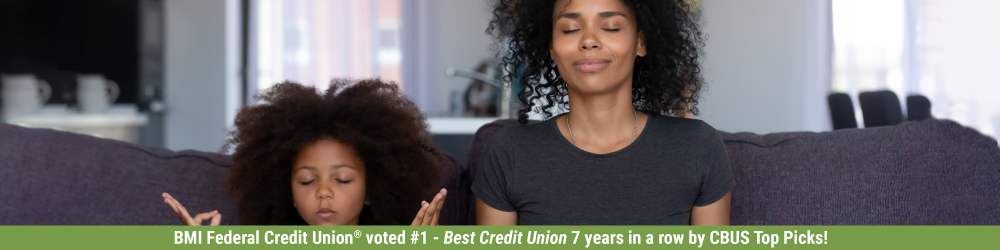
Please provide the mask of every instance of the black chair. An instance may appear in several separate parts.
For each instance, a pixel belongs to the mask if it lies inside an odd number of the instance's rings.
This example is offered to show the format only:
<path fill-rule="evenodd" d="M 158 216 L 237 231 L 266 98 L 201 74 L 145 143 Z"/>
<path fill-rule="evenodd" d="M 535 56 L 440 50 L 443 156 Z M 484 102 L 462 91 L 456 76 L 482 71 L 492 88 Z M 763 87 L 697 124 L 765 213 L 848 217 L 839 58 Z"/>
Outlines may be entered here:
<path fill-rule="evenodd" d="M 896 94 L 891 91 L 886 90 L 884 91 L 864 92 L 859 95 L 859 101 L 862 110 L 865 127 L 870 127 L 889 126 L 896 125 L 905 121 L 900 102 Z"/>
<path fill-rule="evenodd" d="M 933 118 L 931 114 L 931 104 L 930 100 L 926 97 L 922 95 L 912 95 L 907 98 L 907 116 L 909 121 L 917 121 L 929 119 Z"/>
<path fill-rule="evenodd" d="M 833 93 L 828 96 L 828 103 L 834 130 L 853 128 L 857 128 L 858 126 L 854 110 L 853 103 L 849 95 L 842 93 Z"/>

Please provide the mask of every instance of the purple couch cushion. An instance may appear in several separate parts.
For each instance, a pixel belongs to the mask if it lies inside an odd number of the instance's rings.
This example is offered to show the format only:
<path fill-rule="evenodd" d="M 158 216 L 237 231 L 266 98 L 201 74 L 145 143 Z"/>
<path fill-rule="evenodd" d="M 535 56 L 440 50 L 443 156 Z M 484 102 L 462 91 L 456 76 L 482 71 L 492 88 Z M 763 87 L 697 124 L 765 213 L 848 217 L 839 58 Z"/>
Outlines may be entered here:
<path fill-rule="evenodd" d="M 732 224 L 777 225 L 907 225 L 948 224 L 1000 224 L 1000 151 L 995 140 L 951 121 L 941 120 L 926 120 L 885 127 L 840 130 L 822 133 L 800 132 L 759 135 L 748 133 L 722 133 L 728 150 L 737 184 L 732 196 Z"/>
<path fill-rule="evenodd" d="M 151 148 L 88 136 L 43 129 L 32 129 L 0 123 L 0 225 L 121 225 L 153 224 L 158 225 L 179 225 L 180 221 L 161 197 L 161 192 L 168 192 L 180 201 L 192 215 L 218 209 L 223 216 L 222 224 L 239 224 L 233 200 L 224 194 L 222 182 L 227 176 L 230 159 L 224 155 L 191 151 L 175 152 L 159 148 Z"/>

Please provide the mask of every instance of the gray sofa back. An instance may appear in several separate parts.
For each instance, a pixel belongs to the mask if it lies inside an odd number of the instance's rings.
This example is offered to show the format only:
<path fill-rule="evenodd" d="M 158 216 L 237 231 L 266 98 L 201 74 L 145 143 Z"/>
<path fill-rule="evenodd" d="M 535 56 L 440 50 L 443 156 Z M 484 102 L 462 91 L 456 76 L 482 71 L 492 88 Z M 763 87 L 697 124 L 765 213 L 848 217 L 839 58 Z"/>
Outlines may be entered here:
<path fill-rule="evenodd" d="M 234 201 L 223 193 L 222 181 L 228 176 L 229 156 L 193 151 L 175 152 L 160 148 L 150 148 L 122 142 L 45 129 L 32 129 L 0 123 L 0 225 L 176 225 L 181 223 L 162 199 L 161 192 L 168 192 L 176 198 L 192 213 L 220 210 L 223 224 L 238 224 Z"/>
<path fill-rule="evenodd" d="M 179 200 L 191 214 L 220 210 L 223 225 L 240 225 L 234 199 L 224 193 L 224 185 L 232 162 L 229 155 L 194 151 L 173 151 L 46 129 L 34 129 L 0 123 L 0 225 L 179 225 L 180 221 L 171 209 L 163 201 L 161 192 L 167 192 Z M 449 196 L 442 208 L 439 223 L 443 225 L 468 224 L 469 181 L 459 178 L 462 167 L 450 159 L 455 166 L 446 172 L 445 181 L 441 186 L 450 190 Z"/>
<path fill-rule="evenodd" d="M 821 133 L 801 132 L 760 135 L 748 133 L 723 133 L 737 184 L 733 192 L 731 224 L 763 225 L 951 225 L 1000 224 L 1000 151 L 995 140 L 949 120 L 926 120 L 904 123 L 894 126 L 859 129 L 847 129 Z"/>
<path fill-rule="evenodd" d="M 1000 151 L 995 140 L 951 121 L 927 120 L 886 127 L 840 130 L 822 133 L 796 132 L 763 135 L 721 132 L 728 150 L 737 184 L 733 191 L 731 222 L 738 225 L 878 225 L 1000 224 Z M 0 123 L 0 225 L 176 225 L 180 222 L 160 196 L 165 190 L 175 196 L 192 212 L 205 212 L 217 209 L 223 214 L 223 224 L 238 224 L 234 200 L 224 194 L 222 183 L 226 179 L 231 161 L 226 155 L 193 151 L 172 151 L 45 129 L 31 129 Z M 479 129 L 469 152 L 467 168 L 459 166 L 446 179 L 449 196 L 442 211 L 441 224 L 475 224 L 475 199 L 469 189 L 483 145 L 499 128 L 517 123 L 512 120 L 498 120 Z"/>

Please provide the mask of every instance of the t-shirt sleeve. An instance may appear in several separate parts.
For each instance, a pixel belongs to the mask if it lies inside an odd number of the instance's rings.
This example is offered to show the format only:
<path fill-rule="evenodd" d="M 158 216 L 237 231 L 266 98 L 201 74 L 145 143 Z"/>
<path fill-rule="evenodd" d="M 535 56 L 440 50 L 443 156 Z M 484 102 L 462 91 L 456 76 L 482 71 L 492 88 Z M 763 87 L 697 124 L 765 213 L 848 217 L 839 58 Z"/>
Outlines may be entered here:
<path fill-rule="evenodd" d="M 698 167 L 702 169 L 703 177 L 699 196 L 695 202 L 694 206 L 704 206 L 712 204 L 724 197 L 735 185 L 734 179 L 726 147 L 722 138 L 718 131 L 706 123 L 702 122 L 699 144 L 700 148 L 698 157 Z"/>
<path fill-rule="evenodd" d="M 495 209 L 506 212 L 513 212 L 515 209 L 510 200 L 509 191 L 510 186 L 508 178 L 512 162 L 511 153 L 504 137 L 505 132 L 503 129 L 495 134 L 486 144 L 483 149 L 476 175 L 471 188 L 474 194 L 486 204 Z"/>

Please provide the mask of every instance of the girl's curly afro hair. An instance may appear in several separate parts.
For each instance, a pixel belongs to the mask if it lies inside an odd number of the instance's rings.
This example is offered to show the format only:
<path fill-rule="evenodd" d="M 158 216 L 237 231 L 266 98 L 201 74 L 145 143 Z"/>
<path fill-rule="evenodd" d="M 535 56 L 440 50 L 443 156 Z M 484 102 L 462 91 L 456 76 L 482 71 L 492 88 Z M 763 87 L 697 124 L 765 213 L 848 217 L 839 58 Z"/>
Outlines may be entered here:
<path fill-rule="evenodd" d="M 647 56 L 638 58 L 633 70 L 633 81 L 632 96 L 634 108 L 656 114 L 672 114 L 676 116 L 689 112 L 697 114 L 698 92 L 704 85 L 698 60 L 704 42 L 699 26 L 700 15 L 693 11 L 691 4 L 683 0 L 621 0 L 635 13 L 638 29 L 643 33 Z M 549 54 L 549 48 L 552 37 L 553 22 L 552 18 L 556 0 L 496 0 L 493 10 L 493 17 L 486 32 L 494 37 L 494 49 L 507 68 L 512 70 L 517 74 L 508 74 L 504 80 L 510 82 L 520 82 L 525 88 L 517 95 L 523 105 L 519 112 L 519 122 L 526 123 L 530 111 L 539 113 L 546 119 L 552 117 L 552 109 L 556 107 L 568 110 L 567 88 Z"/>
<path fill-rule="evenodd" d="M 334 79 L 325 93 L 320 94 L 316 88 L 289 82 L 281 83 L 256 96 L 259 105 L 243 108 L 236 117 L 235 126 L 223 151 L 235 146 L 230 178 L 227 185 L 228 192 L 238 198 L 239 218 L 243 224 L 272 225 L 287 225 L 306 224 L 292 204 L 291 169 L 299 150 L 305 145 L 323 139 L 334 139 L 352 146 L 365 165 L 367 204 L 361 215 L 361 224 L 390 225 L 409 225 L 419 208 L 420 202 L 435 194 L 441 186 L 444 170 L 453 167 L 443 154 L 429 146 L 429 135 L 424 117 L 414 104 L 405 97 L 394 83 L 384 83 L 377 79 L 358 80 Z"/>

